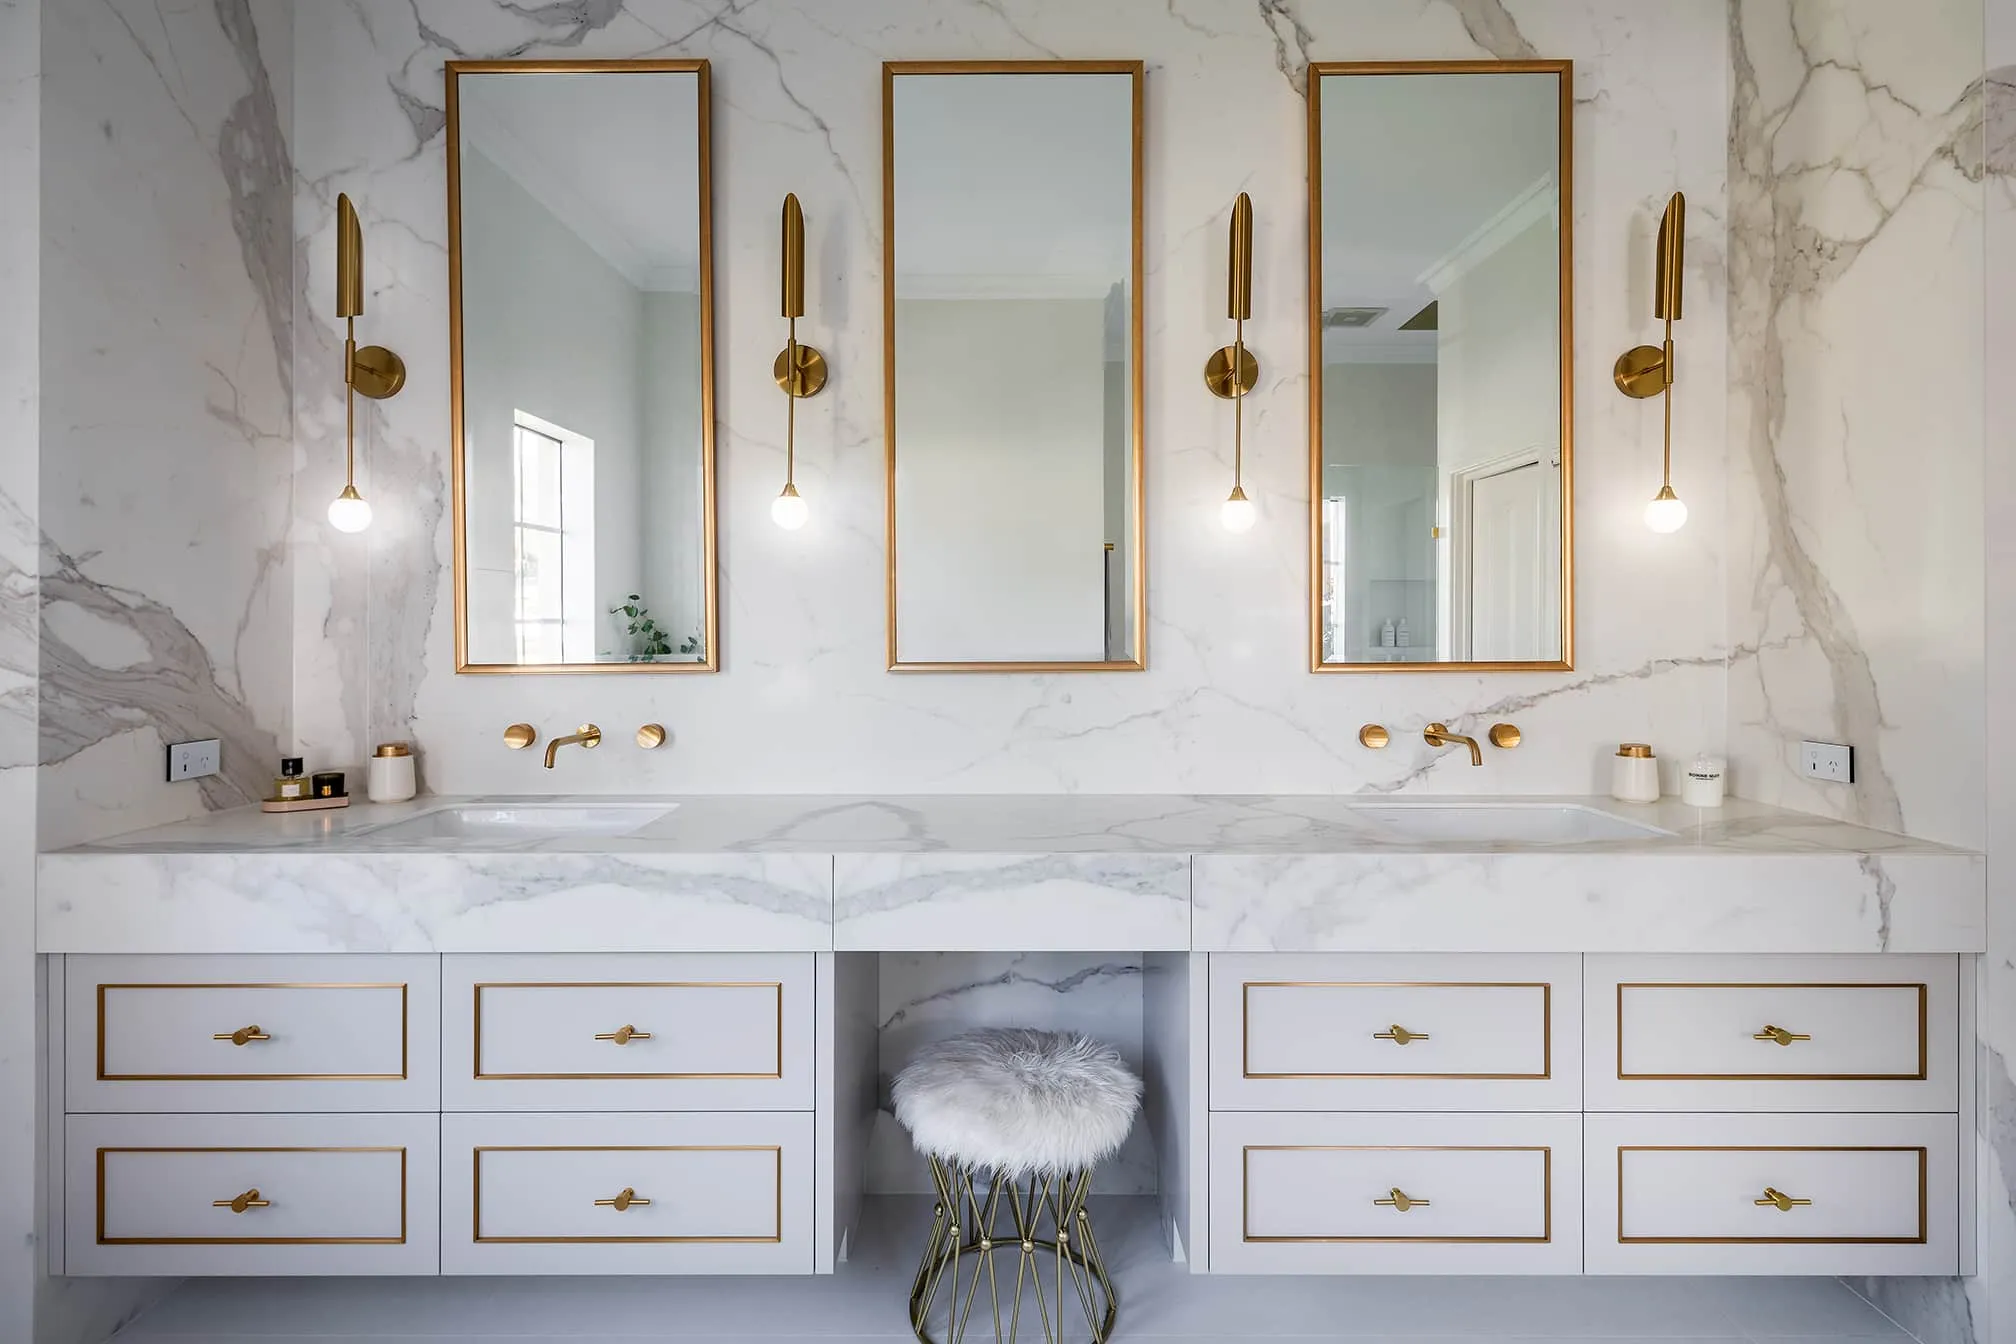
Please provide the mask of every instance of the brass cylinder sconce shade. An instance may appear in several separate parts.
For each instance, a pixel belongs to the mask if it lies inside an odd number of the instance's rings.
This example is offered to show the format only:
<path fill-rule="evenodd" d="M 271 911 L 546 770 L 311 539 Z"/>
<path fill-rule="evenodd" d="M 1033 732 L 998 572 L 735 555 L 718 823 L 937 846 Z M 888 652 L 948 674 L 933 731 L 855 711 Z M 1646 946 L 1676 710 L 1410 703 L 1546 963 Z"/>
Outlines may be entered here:
<path fill-rule="evenodd" d="M 337 277 L 337 317 L 352 318 L 363 314 L 362 259 L 362 239 L 361 226 L 354 207 L 347 194 L 339 194 L 337 216 L 338 242 Z"/>
<path fill-rule="evenodd" d="M 1228 275 L 1228 318 L 1236 321 L 1251 320 L 1252 262 L 1252 206 L 1249 194 L 1242 192 L 1236 200 L 1232 215 L 1229 242 Z"/>
<path fill-rule="evenodd" d="M 1685 202 L 1684 194 L 1675 191 L 1668 201 L 1658 232 L 1653 316 L 1664 323 L 1664 338 L 1662 346 L 1641 345 L 1626 352 L 1617 360 L 1613 375 L 1620 392 L 1635 399 L 1663 396 L 1662 463 L 1662 486 L 1644 511 L 1646 525 L 1656 533 L 1673 533 L 1685 524 L 1688 510 L 1672 487 L 1672 389 L 1677 377 L 1673 324 L 1683 315 Z"/>
<path fill-rule="evenodd" d="M 1253 212 L 1249 194 L 1241 192 L 1233 205 L 1228 236 L 1227 271 L 1227 316 L 1235 324 L 1235 342 L 1212 353 L 1205 366 L 1204 379 L 1208 390 L 1215 396 L 1234 402 L 1234 485 L 1221 507 L 1221 522 L 1227 531 L 1240 534 L 1252 528 L 1258 511 L 1243 489 L 1243 398 L 1258 384 L 1259 362 L 1243 344 L 1243 323 L 1251 317 Z"/>
<path fill-rule="evenodd" d="M 363 245 L 361 225 L 355 208 L 346 193 L 339 193 L 337 208 L 337 315 L 346 322 L 343 375 L 346 409 L 346 483 L 328 509 L 329 521 L 337 530 L 350 533 L 361 532 L 371 523 L 372 509 L 355 486 L 355 396 L 360 393 L 376 401 L 394 396 L 403 388 L 407 373 L 402 358 L 383 346 L 357 347 L 354 320 L 364 312 Z"/>
<path fill-rule="evenodd" d="M 773 363 L 773 379 L 787 396 L 786 483 L 771 505 L 772 521 L 789 532 L 803 527 L 810 511 L 795 486 L 795 401 L 817 395 L 826 384 L 829 369 L 821 351 L 796 341 L 796 321 L 804 315 L 804 215 L 795 194 L 785 195 L 781 220 L 781 315 L 787 319 L 787 345 Z"/>

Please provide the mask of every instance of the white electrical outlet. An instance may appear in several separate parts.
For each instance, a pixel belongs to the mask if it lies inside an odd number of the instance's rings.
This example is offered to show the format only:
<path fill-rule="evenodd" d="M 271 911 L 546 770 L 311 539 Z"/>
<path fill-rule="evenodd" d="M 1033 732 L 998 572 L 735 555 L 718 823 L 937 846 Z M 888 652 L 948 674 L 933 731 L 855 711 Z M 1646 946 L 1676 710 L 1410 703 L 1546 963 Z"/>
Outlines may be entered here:
<path fill-rule="evenodd" d="M 1851 746 L 1810 741 L 1802 742 L 1801 771 L 1804 776 L 1828 782 L 1853 783 L 1853 750 Z"/>
<path fill-rule="evenodd" d="M 219 739 L 207 739 L 170 745 L 167 750 L 167 781 L 180 782 L 218 774 L 221 768 L 221 743 Z"/>

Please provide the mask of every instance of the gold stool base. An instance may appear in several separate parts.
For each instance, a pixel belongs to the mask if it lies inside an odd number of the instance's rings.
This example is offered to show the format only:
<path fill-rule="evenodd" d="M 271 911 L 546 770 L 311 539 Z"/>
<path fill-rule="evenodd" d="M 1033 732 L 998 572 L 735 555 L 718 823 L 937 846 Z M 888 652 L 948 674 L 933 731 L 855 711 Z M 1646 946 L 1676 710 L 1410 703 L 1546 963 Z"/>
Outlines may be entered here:
<path fill-rule="evenodd" d="M 933 1156 L 929 1163 L 937 1198 L 931 1231 L 909 1298 L 909 1320 L 920 1344 L 963 1344 L 978 1308 L 983 1330 L 990 1316 L 998 1344 L 1016 1344 L 1023 1321 L 1025 1297 L 1033 1296 L 1036 1321 L 1046 1344 L 1081 1338 L 1103 1344 L 1111 1338 L 1119 1301 L 1099 1252 L 1086 1204 L 1091 1171 L 1030 1176 L 1022 1180 L 946 1163 Z M 1066 1331 L 1067 1303 L 1074 1303 L 1090 1334 Z M 996 1255 L 1013 1256 L 1013 1268 L 995 1265 Z M 929 1333 L 934 1320 L 945 1328 L 942 1337 Z"/>

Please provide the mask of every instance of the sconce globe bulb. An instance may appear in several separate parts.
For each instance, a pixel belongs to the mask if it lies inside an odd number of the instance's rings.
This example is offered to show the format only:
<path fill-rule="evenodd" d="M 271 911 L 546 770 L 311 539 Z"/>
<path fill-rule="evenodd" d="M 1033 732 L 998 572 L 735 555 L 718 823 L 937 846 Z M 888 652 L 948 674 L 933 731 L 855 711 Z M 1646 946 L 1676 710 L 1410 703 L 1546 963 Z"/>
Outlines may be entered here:
<path fill-rule="evenodd" d="M 783 491 L 771 503 L 771 516 L 774 523 L 784 530 L 793 531 L 800 529 L 808 519 L 809 511 L 808 506 L 797 491 L 794 484 L 787 483 Z"/>
<path fill-rule="evenodd" d="M 1245 494 L 1242 487 L 1236 486 L 1221 506 L 1221 523 L 1227 531 L 1235 534 L 1244 533 L 1250 530 L 1257 520 L 1257 507 Z"/>
<path fill-rule="evenodd" d="M 340 495 L 329 504 L 328 511 L 328 520 L 337 530 L 347 533 L 358 533 L 368 528 L 372 520 L 372 510 L 370 504 L 359 495 L 353 484 L 346 486 Z"/>
<path fill-rule="evenodd" d="M 1688 518 L 1688 508 L 1668 484 L 1646 506 L 1644 520 L 1649 529 L 1656 533 L 1668 534 L 1681 530 Z"/>

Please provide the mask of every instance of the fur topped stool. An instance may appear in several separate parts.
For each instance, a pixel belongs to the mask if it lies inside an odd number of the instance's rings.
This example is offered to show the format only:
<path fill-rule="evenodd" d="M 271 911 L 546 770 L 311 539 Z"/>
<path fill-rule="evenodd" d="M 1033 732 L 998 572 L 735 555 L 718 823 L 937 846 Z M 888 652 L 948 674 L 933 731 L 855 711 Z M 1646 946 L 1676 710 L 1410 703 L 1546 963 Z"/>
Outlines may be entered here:
<path fill-rule="evenodd" d="M 963 1341 L 984 1281 L 997 1341 L 1018 1340 L 1025 1289 L 1033 1289 L 1044 1341 L 1062 1344 L 1066 1301 L 1076 1301 L 1096 1344 L 1109 1340 L 1117 1312 L 1117 1297 L 1100 1256 L 1086 1204 L 1093 1167 L 1119 1150 L 1138 1112 L 1143 1085 L 1113 1048 L 1079 1034 L 1022 1029 L 983 1029 L 925 1047 L 897 1078 L 893 1089 L 895 1113 L 929 1163 L 937 1197 L 932 1228 L 910 1297 L 910 1321 L 920 1342 L 938 1344 L 929 1332 L 934 1306 L 942 1302 L 943 1344 Z M 1014 1257 L 1013 1267 L 995 1264 L 997 1251 Z"/>

